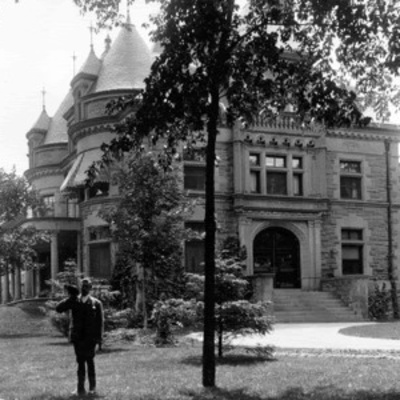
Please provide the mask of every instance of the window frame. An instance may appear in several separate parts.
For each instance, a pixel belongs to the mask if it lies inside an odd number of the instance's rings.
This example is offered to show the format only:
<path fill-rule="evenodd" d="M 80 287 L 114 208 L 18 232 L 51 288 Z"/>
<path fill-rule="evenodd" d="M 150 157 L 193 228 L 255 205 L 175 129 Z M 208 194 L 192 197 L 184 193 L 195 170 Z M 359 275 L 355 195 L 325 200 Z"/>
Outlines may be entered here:
<path fill-rule="evenodd" d="M 188 163 L 184 163 L 183 170 L 183 184 L 184 190 L 203 192 L 205 191 L 206 179 L 206 167 L 204 163 L 196 163 L 190 162 Z M 201 171 L 202 173 L 203 184 L 201 189 L 199 184 L 196 184 L 195 187 L 189 187 L 187 183 L 190 181 L 190 178 L 193 178 L 193 175 L 188 176 L 187 171 L 187 169 Z M 199 178 L 200 174 L 196 177 Z"/>
<path fill-rule="evenodd" d="M 288 153 L 276 153 L 266 150 L 249 150 L 247 158 L 248 167 L 247 170 L 247 191 L 252 194 L 272 196 L 297 197 L 304 197 L 304 165 L 305 159 L 304 155 Z M 269 190 L 271 186 L 269 186 L 268 175 L 273 176 L 273 174 L 280 174 L 285 175 L 285 188 L 280 193 Z M 299 182 L 298 187 L 300 188 L 297 192 L 295 189 L 295 178 Z M 257 157 L 258 161 L 253 163 L 251 160 L 252 157 Z M 297 161 L 297 166 L 293 166 L 295 161 Z"/>
<path fill-rule="evenodd" d="M 351 228 L 343 227 L 340 232 L 341 236 L 341 262 L 342 274 L 343 276 L 356 275 L 364 275 L 365 268 L 364 255 L 364 249 L 365 245 L 364 238 L 364 230 L 361 228 Z M 356 250 L 358 253 L 359 257 L 357 260 L 359 264 L 357 268 L 359 272 L 353 272 L 347 273 L 346 269 L 350 267 L 345 265 L 344 252 L 344 248 Z M 350 265 L 350 262 L 346 263 Z M 350 260 L 349 258 L 345 260 Z"/>
<path fill-rule="evenodd" d="M 364 168 L 362 160 L 350 159 L 340 159 L 339 161 L 340 185 L 339 183 L 340 193 L 340 199 L 354 201 L 363 200 L 364 197 L 363 192 L 363 174 Z M 355 171 L 351 169 L 347 170 L 341 166 L 345 164 L 353 164 L 358 166 Z M 346 191 L 350 193 L 350 195 L 346 195 Z M 353 193 L 357 193 L 354 197 Z M 352 184 L 355 183 L 355 186 Z"/>

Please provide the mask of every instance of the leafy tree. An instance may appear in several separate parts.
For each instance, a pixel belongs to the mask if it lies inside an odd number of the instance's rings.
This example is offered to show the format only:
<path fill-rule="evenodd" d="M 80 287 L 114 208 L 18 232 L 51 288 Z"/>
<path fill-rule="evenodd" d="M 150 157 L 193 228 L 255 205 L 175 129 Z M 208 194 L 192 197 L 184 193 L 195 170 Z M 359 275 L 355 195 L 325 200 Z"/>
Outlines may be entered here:
<path fill-rule="evenodd" d="M 252 303 L 247 300 L 249 289 L 249 283 L 243 275 L 243 265 L 238 257 L 221 257 L 216 260 L 216 324 L 215 328 L 218 340 L 218 356 L 222 358 L 223 352 L 230 340 L 239 335 L 258 333 L 265 334 L 272 330 L 272 320 L 270 316 L 269 303 Z M 172 325 L 192 326 L 204 317 L 204 276 L 191 273 L 187 275 L 186 288 L 183 299 L 171 299 L 157 302 L 154 308 L 152 316 L 156 323 L 158 344 L 169 344 L 172 339 Z"/>
<path fill-rule="evenodd" d="M 9 291 L 9 282 L 8 273 L 21 269 L 28 270 L 42 268 L 41 264 L 37 262 L 37 254 L 35 247 L 39 244 L 49 240 L 47 233 L 36 230 L 34 227 L 3 229 L 0 226 L 0 275 L 4 275 L 6 280 L 5 291 L 5 296 L 6 302 L 8 301 Z"/>
<path fill-rule="evenodd" d="M 0 225 L 6 222 L 9 222 L 17 219 L 17 218 L 25 216 L 29 208 L 38 208 L 42 207 L 42 204 L 37 193 L 30 187 L 26 179 L 17 175 L 15 170 L 9 173 L 0 168 Z"/>
<path fill-rule="evenodd" d="M 161 12 L 151 20 L 156 24 L 151 37 L 162 45 L 164 51 L 154 62 L 144 90 L 139 96 L 117 102 L 113 107 L 126 108 L 135 106 L 135 116 L 117 129 L 119 136 L 109 147 L 109 151 L 117 153 L 128 151 L 148 135 L 155 141 L 165 137 L 168 148 L 173 150 L 181 140 L 191 141 L 202 140 L 206 143 L 205 289 L 205 313 L 203 359 L 203 385 L 215 386 L 214 328 L 215 324 L 215 233 L 214 176 L 215 146 L 220 118 L 221 103 L 225 104 L 227 124 L 233 124 L 237 121 L 250 124 L 258 115 L 273 118 L 290 103 L 298 115 L 305 123 L 321 122 L 328 126 L 362 125 L 366 123 L 356 105 L 356 94 L 341 84 L 343 75 L 349 78 L 352 85 L 359 93 L 383 92 L 387 86 L 380 77 L 397 74 L 400 61 L 400 11 L 394 2 L 362 0 L 249 0 L 247 9 L 240 14 L 236 0 L 158 0 Z M 119 0 L 104 3 L 98 0 L 74 0 L 85 10 L 97 9 L 105 17 L 112 15 Z"/>
<path fill-rule="evenodd" d="M 47 236 L 44 232 L 40 232 L 32 227 L 22 228 L 18 226 L 18 219 L 25 218 L 28 209 L 42 210 L 44 206 L 38 195 L 29 185 L 26 179 L 17 175 L 15 170 L 9 173 L 0 168 L 0 275 L 5 275 L 6 284 L 5 287 L 5 298 L 8 302 L 9 290 L 9 286 L 8 273 L 16 269 L 29 269 L 41 267 L 36 261 L 37 254 L 33 247 L 40 242 L 47 240 Z"/>
<path fill-rule="evenodd" d="M 147 310 L 159 297 L 161 293 L 168 297 L 178 297 L 183 284 L 182 279 L 183 268 L 182 263 L 182 243 L 185 233 L 183 220 L 188 210 L 188 204 L 184 196 L 179 176 L 173 169 L 165 169 L 158 162 L 158 157 L 150 152 L 139 151 L 124 160 L 116 173 L 121 199 L 117 206 L 111 209 L 104 209 L 101 216 L 111 223 L 113 235 L 119 246 L 119 256 L 126 264 L 119 263 L 123 270 L 120 276 L 125 282 L 134 283 L 136 296 L 135 307 L 137 312 L 141 309 L 144 315 L 145 324 L 147 324 Z"/>

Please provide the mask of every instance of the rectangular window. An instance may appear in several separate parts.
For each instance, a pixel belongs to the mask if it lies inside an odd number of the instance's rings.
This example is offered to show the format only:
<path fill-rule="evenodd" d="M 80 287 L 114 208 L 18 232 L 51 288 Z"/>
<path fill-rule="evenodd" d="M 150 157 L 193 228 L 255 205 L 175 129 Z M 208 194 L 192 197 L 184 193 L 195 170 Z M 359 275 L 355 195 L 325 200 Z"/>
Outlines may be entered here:
<path fill-rule="evenodd" d="M 361 162 L 355 161 L 341 161 L 340 164 L 340 168 L 342 172 L 351 173 L 361 173 Z"/>
<path fill-rule="evenodd" d="M 363 274 L 363 235 L 362 230 L 358 229 L 343 229 L 341 234 L 342 244 L 342 271 L 343 275 L 352 275 Z"/>
<path fill-rule="evenodd" d="M 302 158 L 300 157 L 293 157 L 292 160 L 292 168 L 295 169 L 302 169 Z"/>
<path fill-rule="evenodd" d="M 343 199 L 349 199 L 358 200 L 362 199 L 362 170 L 360 161 L 347 161 L 342 160 L 340 163 L 340 197 Z"/>
<path fill-rule="evenodd" d="M 103 244 L 90 244 L 89 247 L 90 271 L 90 276 L 97 278 L 105 278 L 107 279 L 111 278 L 111 262 L 110 243 L 105 243 Z"/>
<path fill-rule="evenodd" d="M 278 168 L 285 168 L 286 166 L 286 157 L 282 156 L 275 156 L 267 155 L 266 158 L 266 165 L 267 167 Z"/>
<path fill-rule="evenodd" d="M 205 191 L 205 166 L 184 166 L 184 188 L 190 190 L 194 190 Z"/>
<path fill-rule="evenodd" d="M 269 194 L 286 195 L 287 193 L 287 182 L 286 176 L 287 176 L 286 172 L 275 172 L 267 171 L 267 193 Z"/>
<path fill-rule="evenodd" d="M 187 240 L 185 243 L 185 266 L 186 272 L 199 273 L 201 274 L 204 273 L 204 239 L 202 239 L 204 232 L 204 222 L 187 222 L 185 225 L 186 229 L 190 229 L 200 235 L 201 237 L 195 239 Z"/>
<path fill-rule="evenodd" d="M 250 166 L 260 166 L 260 154 L 250 154 L 249 156 L 249 160 Z"/>
<path fill-rule="evenodd" d="M 48 216 L 54 216 L 55 202 L 55 196 L 53 195 L 50 195 L 42 197 L 45 208 L 45 215 Z"/>
<path fill-rule="evenodd" d="M 361 178 L 357 177 L 352 177 L 342 176 L 341 179 L 340 190 L 341 198 L 344 199 L 356 199 L 358 200 L 362 198 L 361 193 Z"/>

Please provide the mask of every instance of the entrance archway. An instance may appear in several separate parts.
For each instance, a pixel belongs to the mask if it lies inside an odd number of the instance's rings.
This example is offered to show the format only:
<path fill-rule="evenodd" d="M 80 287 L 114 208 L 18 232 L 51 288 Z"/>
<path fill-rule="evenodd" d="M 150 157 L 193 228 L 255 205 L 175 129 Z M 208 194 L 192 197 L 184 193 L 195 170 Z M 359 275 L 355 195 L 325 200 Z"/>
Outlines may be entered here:
<path fill-rule="evenodd" d="M 253 248 L 254 274 L 271 272 L 275 274 L 274 283 L 274 288 L 301 288 L 300 259 L 300 246 L 298 238 L 289 230 L 278 227 L 274 228 L 268 228 L 258 233 L 254 240 Z"/>

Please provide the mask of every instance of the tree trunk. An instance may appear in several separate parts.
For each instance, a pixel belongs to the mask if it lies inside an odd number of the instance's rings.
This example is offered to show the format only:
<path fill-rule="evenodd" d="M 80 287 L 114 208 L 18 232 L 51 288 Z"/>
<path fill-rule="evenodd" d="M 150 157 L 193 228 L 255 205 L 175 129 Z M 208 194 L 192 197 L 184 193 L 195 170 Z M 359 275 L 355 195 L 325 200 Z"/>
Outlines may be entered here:
<path fill-rule="evenodd" d="M 217 90 L 216 93 L 212 94 L 211 115 L 207 125 L 208 137 L 206 159 L 206 191 L 205 214 L 205 265 L 204 308 L 204 329 L 203 352 L 203 384 L 206 388 L 215 386 L 215 234 L 216 230 L 215 213 L 214 165 L 215 161 L 215 151 L 219 106 L 219 94 Z"/>
<path fill-rule="evenodd" d="M 223 85 L 226 73 L 226 64 L 231 55 L 228 50 L 228 41 L 232 26 L 232 19 L 235 1 L 229 0 L 227 4 L 226 12 L 227 11 L 225 28 L 222 32 L 218 45 L 218 50 L 216 54 L 215 70 L 211 71 L 210 94 L 211 101 L 208 114 L 207 131 L 206 170 L 205 219 L 205 257 L 204 320 L 203 361 L 203 386 L 208 387 L 215 387 L 215 382 L 216 371 L 215 362 L 215 253 L 216 226 L 215 215 L 215 176 L 214 169 L 216 153 L 215 152 L 218 129 L 220 90 Z"/>
<path fill-rule="evenodd" d="M 136 274 L 137 278 L 135 282 L 135 310 L 136 314 L 138 314 L 142 311 L 143 299 L 143 287 L 142 283 L 143 277 L 143 273 L 141 265 L 138 263 L 136 263 Z"/>
<path fill-rule="evenodd" d="M 223 332 L 224 334 L 222 319 L 222 305 L 220 305 L 220 314 L 218 322 L 218 357 L 221 359 L 223 356 Z"/>
<path fill-rule="evenodd" d="M 143 309 L 143 325 L 144 329 L 147 329 L 148 327 L 148 316 L 147 312 L 146 295 L 146 280 L 144 268 L 143 269 L 142 290 L 143 297 L 143 301 L 142 305 Z"/>

